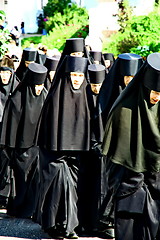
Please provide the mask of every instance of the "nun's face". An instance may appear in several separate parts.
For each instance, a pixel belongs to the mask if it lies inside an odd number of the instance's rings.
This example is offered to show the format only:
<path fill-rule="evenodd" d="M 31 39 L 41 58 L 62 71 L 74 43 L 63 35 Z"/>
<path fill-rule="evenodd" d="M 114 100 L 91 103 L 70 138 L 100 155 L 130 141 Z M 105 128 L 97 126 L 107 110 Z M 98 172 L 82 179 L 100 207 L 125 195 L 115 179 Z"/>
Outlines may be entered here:
<path fill-rule="evenodd" d="M 92 84 L 91 82 L 90 86 L 91 84 L 91 89 L 95 94 L 99 94 L 100 89 L 102 85 L 102 83 L 96 84 Z"/>
<path fill-rule="evenodd" d="M 74 89 L 79 89 L 82 84 L 84 80 L 84 73 L 78 72 L 71 72 L 70 74 L 72 85 Z"/>
<path fill-rule="evenodd" d="M 151 90 L 150 95 L 150 103 L 153 104 L 157 104 L 160 100 L 160 92 L 155 91 Z"/>
<path fill-rule="evenodd" d="M 44 84 L 38 84 L 40 85 L 35 85 L 35 93 L 38 97 L 40 95 L 44 87 Z"/>
<path fill-rule="evenodd" d="M 94 60 L 94 64 L 99 64 L 101 63 L 97 60 Z"/>
<path fill-rule="evenodd" d="M 124 82 L 125 86 L 127 86 L 131 80 L 132 80 L 134 76 L 124 76 Z"/>
<path fill-rule="evenodd" d="M 25 65 L 28 69 L 28 65 L 31 63 L 34 63 L 34 61 L 25 61 Z"/>
<path fill-rule="evenodd" d="M 55 71 L 50 71 L 49 73 L 51 83 L 53 79 L 55 74 Z"/>
<path fill-rule="evenodd" d="M 6 70 L 4 71 L 0 71 L 1 80 L 4 85 L 7 85 L 8 84 L 12 73 L 10 72 L 12 71 Z"/>
<path fill-rule="evenodd" d="M 83 52 L 74 52 L 69 55 L 71 56 L 82 57 L 83 56 Z"/>
<path fill-rule="evenodd" d="M 105 64 L 106 68 L 109 68 L 111 64 L 111 61 L 109 60 L 105 60 Z"/>

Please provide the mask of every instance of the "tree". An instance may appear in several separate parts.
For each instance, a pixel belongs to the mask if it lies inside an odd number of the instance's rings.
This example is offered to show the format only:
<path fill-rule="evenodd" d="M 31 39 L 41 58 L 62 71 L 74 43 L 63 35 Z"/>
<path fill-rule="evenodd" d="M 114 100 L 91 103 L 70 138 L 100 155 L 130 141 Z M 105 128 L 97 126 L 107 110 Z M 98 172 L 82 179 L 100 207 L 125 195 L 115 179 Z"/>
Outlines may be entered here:
<path fill-rule="evenodd" d="M 155 0 L 155 4 L 158 5 L 159 4 L 159 0 Z"/>
<path fill-rule="evenodd" d="M 65 9 L 71 4 L 71 0 L 48 0 L 48 2 L 44 8 L 43 7 L 44 13 L 44 15 L 50 17 L 51 17 L 56 13 L 58 12 L 62 14 L 63 15 Z"/>
<path fill-rule="evenodd" d="M 118 22 L 120 27 L 119 31 L 122 32 L 124 32 L 127 26 L 129 20 L 131 19 L 133 10 L 131 6 L 129 4 L 128 0 L 120 0 L 118 3 L 118 9 L 119 7 L 118 16 Z"/>
<path fill-rule="evenodd" d="M 0 30 L 0 58 L 2 58 L 4 54 L 5 54 L 8 49 L 8 44 L 11 38 L 10 39 L 10 34 L 8 30 L 7 29 L 3 29 L 3 27 L 1 27 Z M 5 19 L 6 14 L 5 13 L 3 10 L 0 10 L 0 25 L 2 25 Z"/>

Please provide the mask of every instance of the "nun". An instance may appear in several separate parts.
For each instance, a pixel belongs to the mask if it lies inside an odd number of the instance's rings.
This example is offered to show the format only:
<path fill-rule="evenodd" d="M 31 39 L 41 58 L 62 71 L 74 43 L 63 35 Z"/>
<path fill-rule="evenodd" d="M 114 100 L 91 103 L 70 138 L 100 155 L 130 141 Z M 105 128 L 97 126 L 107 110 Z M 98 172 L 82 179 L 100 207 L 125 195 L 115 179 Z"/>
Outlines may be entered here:
<path fill-rule="evenodd" d="M 148 56 L 146 61 L 136 75 L 117 99 L 112 108 L 108 116 L 102 147 L 102 152 L 106 160 L 106 171 L 107 181 L 106 188 L 108 193 L 104 202 L 106 207 L 102 218 L 102 222 L 107 222 L 108 212 L 110 208 L 110 203 L 114 201 L 114 214 L 115 240 L 131 240 L 148 239 L 146 240 L 160 239 L 159 227 L 160 217 L 160 130 L 159 124 L 160 108 L 160 53 L 153 53 Z"/>
<path fill-rule="evenodd" d="M 75 229 L 78 225 L 78 211 L 77 207 L 78 195 L 77 191 L 79 183 L 79 175 L 80 161 L 90 148 L 90 114 L 87 97 L 86 90 L 87 83 L 86 79 L 86 75 L 88 64 L 88 59 L 83 57 L 70 56 L 66 56 L 63 61 L 56 75 L 43 108 L 39 124 L 37 139 L 38 144 L 40 148 L 41 178 L 41 185 L 39 202 L 34 220 L 41 224 L 42 228 L 53 238 L 78 238 Z"/>
<path fill-rule="evenodd" d="M 102 64 L 103 61 L 102 56 L 102 52 L 100 51 L 94 51 L 92 50 L 89 52 L 92 60 L 93 64 Z"/>
<path fill-rule="evenodd" d="M 54 78 L 55 73 L 57 68 L 60 56 L 56 55 L 58 56 L 51 57 L 47 56 L 45 61 L 44 66 L 48 69 L 47 73 L 47 77 L 45 83 L 45 88 L 49 91 L 50 88 L 53 80 Z"/>
<path fill-rule="evenodd" d="M 63 51 L 61 55 L 61 56 L 58 66 L 58 68 L 65 57 L 67 55 L 69 55 L 79 57 L 83 57 L 88 58 L 89 64 L 91 64 L 92 63 L 90 58 L 89 53 L 85 45 L 85 41 L 84 38 L 70 38 L 66 40 Z"/>
<path fill-rule="evenodd" d="M 29 64 L 35 62 L 36 62 L 37 55 L 38 53 L 37 54 L 37 49 L 33 48 L 26 48 L 24 49 L 23 50 L 21 60 L 18 67 L 16 71 L 16 74 L 19 79 L 19 81 L 22 81 L 23 78 L 27 69 Z"/>
<path fill-rule="evenodd" d="M 102 114 L 103 123 L 105 128 L 105 126 L 107 117 L 110 110 L 113 104 L 117 98 L 129 82 L 136 74 L 142 65 L 143 64 L 143 60 L 141 56 L 136 54 L 128 53 L 124 53 L 119 55 L 115 62 L 110 71 L 106 76 L 105 80 L 102 85 L 99 95 L 98 105 L 97 110 L 97 115 Z M 124 80 L 127 79 L 126 81 Z"/>
<path fill-rule="evenodd" d="M 102 57 L 104 60 L 105 65 L 107 73 L 109 72 L 115 61 L 115 59 L 114 54 L 110 53 L 104 53 L 103 52 Z"/>
<path fill-rule="evenodd" d="M 0 63 L 0 134 L 2 130 L 2 121 L 5 107 L 8 99 L 14 91 L 17 86 L 18 86 L 19 82 L 13 69 L 13 62 L 10 58 L 6 57 L 4 57 Z M 12 152 L 11 149 L 6 149 L 4 145 L 3 147 L 1 144 L 0 149 L 0 206 L 4 208 L 6 207 L 11 186 L 10 176 L 11 172 L 10 165 L 10 157 L 12 156 Z"/>
<path fill-rule="evenodd" d="M 101 156 L 100 149 L 104 132 L 103 131 L 103 125 L 101 119 L 95 118 L 95 112 L 97 103 L 97 99 L 100 89 L 105 78 L 105 67 L 100 64 L 92 64 L 88 66 L 88 71 L 89 75 L 90 83 L 87 87 L 87 95 L 89 104 L 90 114 L 90 127 L 91 129 L 90 150 L 81 161 L 81 169 L 83 169 L 83 173 L 81 179 L 81 193 L 79 197 L 79 228 L 78 226 L 79 235 L 95 236 L 97 228 L 98 219 L 101 194 Z"/>
<path fill-rule="evenodd" d="M 41 50 L 39 49 L 38 48 L 35 62 L 40 64 L 44 65 L 44 64 L 46 60 L 47 55 Z"/>
<path fill-rule="evenodd" d="M 23 80 L 17 87 L 13 93 L 9 98 L 7 102 L 3 117 L 2 126 L 1 136 L 0 143 L 7 148 L 11 148 L 13 152 L 11 160 L 11 167 L 13 170 L 14 179 L 12 188 L 7 207 L 7 214 L 18 217 L 28 218 L 32 216 L 34 212 L 36 204 L 39 188 L 40 175 L 39 174 L 39 148 L 34 145 L 34 138 L 37 126 L 37 124 L 41 111 L 44 102 L 47 95 L 47 91 L 44 87 L 44 82 L 46 77 L 47 71 L 46 67 L 36 63 L 30 63 L 27 69 L 25 76 Z"/>

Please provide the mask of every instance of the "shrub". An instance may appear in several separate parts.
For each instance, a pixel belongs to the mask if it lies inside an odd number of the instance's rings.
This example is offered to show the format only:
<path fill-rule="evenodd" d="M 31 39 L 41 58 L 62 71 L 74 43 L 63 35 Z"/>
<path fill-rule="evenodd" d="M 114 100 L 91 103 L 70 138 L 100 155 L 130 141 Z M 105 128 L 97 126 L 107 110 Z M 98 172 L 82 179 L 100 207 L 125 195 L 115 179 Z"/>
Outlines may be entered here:
<path fill-rule="evenodd" d="M 109 42 L 105 43 L 104 47 L 105 51 L 109 49 L 112 52 L 117 56 L 119 54 L 124 52 L 128 52 L 137 53 L 146 57 L 146 56 L 152 52 L 159 51 L 160 34 L 160 17 L 158 8 L 155 8 L 155 10 L 146 16 L 134 16 L 127 22 L 127 26 L 124 31 L 123 33 L 119 32 L 116 34 L 112 35 L 112 36 Z"/>
<path fill-rule="evenodd" d="M 46 45 L 47 47 L 51 49 L 56 48 L 60 51 L 62 51 L 64 47 L 64 45 L 66 41 L 66 39 L 71 38 L 81 37 L 85 38 L 88 34 L 88 25 L 85 26 L 70 24 L 67 25 L 57 26 L 51 31 L 49 33 L 47 36 L 43 36 L 42 39 L 42 44 Z"/>
<path fill-rule="evenodd" d="M 63 8 L 63 14 L 61 10 L 61 12 L 56 12 L 53 16 L 49 17 L 48 16 L 48 21 L 45 22 L 45 29 L 47 30 L 48 34 L 43 36 L 39 39 L 35 40 L 36 38 L 32 39 L 32 38 L 22 40 L 22 47 L 29 47 L 32 42 L 35 46 L 39 43 L 46 46 L 50 49 L 56 48 L 60 51 L 62 51 L 65 43 L 66 39 L 71 38 L 75 38 L 79 37 L 84 38 L 88 35 L 89 31 L 89 25 L 88 27 L 89 20 L 87 9 L 79 7 L 77 4 L 72 4 L 69 8 L 68 4 L 64 10 Z M 49 1 L 52 2 L 53 4 L 53 1 Z"/>
<path fill-rule="evenodd" d="M 53 28 L 54 28 L 61 25 L 72 25 L 72 24 L 76 25 L 80 24 L 84 26 L 88 24 L 88 13 L 86 9 L 85 8 L 81 8 L 76 5 L 78 4 L 72 4 L 71 7 L 68 7 L 63 10 L 63 14 L 60 12 L 53 13 L 55 14 L 47 19 L 49 20 L 45 22 L 45 28 L 47 31 L 48 32 L 53 30 Z"/>
<path fill-rule="evenodd" d="M 0 29 L 0 58 L 3 57 L 3 56 L 8 49 L 8 44 L 11 38 L 9 35 L 10 35 L 9 31 L 6 29 Z M 5 18 L 5 12 L 2 10 L 0 10 L 0 24 L 2 24 Z"/>
<path fill-rule="evenodd" d="M 77 25 L 71 24 L 67 24 L 69 25 L 63 25 L 59 26 L 57 25 L 53 30 L 49 32 L 49 34 L 43 36 L 37 37 L 24 38 L 21 42 L 22 48 L 31 47 L 29 46 L 37 47 L 40 42 L 43 45 L 47 46 L 48 50 L 49 49 L 57 48 L 60 52 L 61 51 L 63 50 L 66 39 L 71 38 L 75 38 L 80 37 L 84 38 L 88 35 L 89 27 L 88 25 L 84 26 L 81 26 L 81 24 Z"/>
<path fill-rule="evenodd" d="M 42 36 L 37 36 L 33 37 L 23 38 L 21 41 L 21 45 L 23 49 L 29 47 L 33 47 L 31 46 L 36 47 L 37 47 L 40 42 L 41 44 L 42 38 Z"/>
<path fill-rule="evenodd" d="M 10 35 L 8 34 L 10 34 L 8 30 L 5 29 L 5 30 L 0 29 L 0 58 L 5 54 L 8 49 L 8 44 L 11 39 Z"/>
<path fill-rule="evenodd" d="M 60 0 L 62 1 L 56 0 L 48 0 L 47 4 L 45 5 L 43 11 L 44 9 L 44 15 L 50 17 L 51 17 L 56 13 L 58 12 L 62 14 L 64 13 L 64 9 L 66 9 L 69 5 L 70 3 L 71 5 L 71 0 Z"/>

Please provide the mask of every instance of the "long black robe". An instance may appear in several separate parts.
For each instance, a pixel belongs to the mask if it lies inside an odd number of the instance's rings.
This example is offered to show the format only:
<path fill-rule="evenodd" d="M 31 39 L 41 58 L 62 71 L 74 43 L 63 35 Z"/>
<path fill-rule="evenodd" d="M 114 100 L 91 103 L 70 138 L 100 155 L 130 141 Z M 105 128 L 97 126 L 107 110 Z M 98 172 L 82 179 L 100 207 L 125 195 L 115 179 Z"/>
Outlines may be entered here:
<path fill-rule="evenodd" d="M 41 192 L 39 202 L 35 216 L 35 221 L 38 221 L 42 226 L 42 228 L 47 229 L 60 226 L 68 233 L 72 232 L 78 224 L 77 207 L 77 188 L 79 188 L 79 172 L 80 160 L 83 156 L 90 148 L 90 115 L 86 92 L 87 81 L 86 78 L 78 90 L 73 89 L 70 78 L 70 73 L 65 73 L 65 63 L 66 57 L 61 65 L 61 69 L 59 70 L 47 97 L 42 113 L 39 126 L 38 144 L 40 148 L 40 157 L 42 178 L 41 181 Z"/>
<path fill-rule="evenodd" d="M 37 146 L 34 146 L 34 138 L 38 121 L 43 104 L 47 94 L 47 90 L 43 88 L 43 90 L 39 96 L 36 96 L 33 90 L 34 85 L 30 85 L 28 81 L 28 75 L 23 79 L 25 80 L 21 82 L 7 102 L 6 107 L 3 118 L 1 137 L 1 144 L 9 148 L 14 148 L 14 155 L 12 156 L 11 163 L 14 173 L 15 183 L 14 181 L 15 187 L 14 191 L 15 195 L 11 196 L 7 209 L 8 214 L 21 217 L 29 217 L 33 214 L 37 199 L 38 192 L 39 186 L 39 150 Z"/>
<path fill-rule="evenodd" d="M 4 146 L 1 146 L 0 151 L 0 193 L 0 197 L 2 201 L 2 205 L 6 203 L 8 197 L 9 191 L 10 193 L 11 181 L 10 176 L 11 172 L 9 164 L 10 160 L 10 155 L 12 155 L 12 152 L 10 148 L 10 150 L 5 148 Z M 17 79 L 16 75 L 12 69 L 8 67 L 1 67 L 0 70 L 5 71 L 9 71 L 11 72 L 11 76 L 9 80 L 9 83 L 5 85 L 1 82 L 0 85 L 0 131 L 1 133 L 2 124 L 2 120 L 5 107 L 7 101 L 9 96 L 10 96 L 15 89 L 19 83 L 18 79 Z"/>
<path fill-rule="evenodd" d="M 107 181 L 106 188 L 108 192 L 104 201 L 105 205 L 105 210 L 102 215 L 102 222 L 107 220 L 113 201 L 115 205 L 115 230 L 116 240 L 125 239 L 135 240 L 144 239 L 159 239 L 158 232 L 160 216 L 159 214 L 160 210 L 159 186 L 160 172 L 159 174 L 160 164 L 160 139 L 159 120 L 160 106 L 158 102 L 155 106 L 149 103 L 149 94 L 143 83 L 143 77 L 148 65 L 147 61 L 129 84 L 116 101 L 111 110 L 107 122 L 103 144 L 103 154 L 107 157 L 105 158 L 106 168 L 106 175 Z"/>
<path fill-rule="evenodd" d="M 101 195 L 102 191 L 101 178 L 102 159 L 101 150 L 101 146 L 104 133 L 102 120 L 101 117 L 95 119 L 95 115 L 98 95 L 92 92 L 90 84 L 87 87 L 87 95 L 89 106 L 91 118 L 90 126 L 91 130 L 91 138 L 90 151 L 87 152 L 84 157 L 81 161 L 81 169 L 82 173 L 81 184 L 81 193 L 79 196 L 79 226 L 78 228 L 79 234 L 83 234 L 92 235 L 96 234 L 97 226 L 99 217 L 99 213 L 101 202 Z"/>

